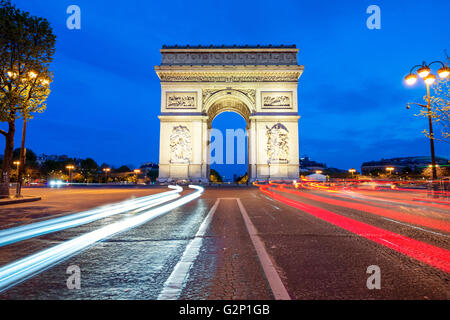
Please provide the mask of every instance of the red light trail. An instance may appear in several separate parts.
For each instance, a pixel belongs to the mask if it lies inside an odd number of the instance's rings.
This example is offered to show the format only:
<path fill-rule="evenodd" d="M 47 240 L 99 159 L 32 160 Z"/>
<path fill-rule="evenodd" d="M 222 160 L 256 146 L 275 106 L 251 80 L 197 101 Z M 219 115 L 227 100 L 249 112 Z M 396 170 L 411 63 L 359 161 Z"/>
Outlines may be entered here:
<path fill-rule="evenodd" d="M 282 185 L 278 185 L 278 189 L 281 191 L 293 194 L 298 194 L 303 197 L 313 200 L 334 205 L 367 212 L 400 221 L 414 224 L 427 227 L 434 229 L 443 231 L 450 232 L 450 224 L 449 224 L 442 220 L 432 219 L 424 217 L 415 216 L 410 214 L 407 215 L 403 213 L 392 210 L 384 209 L 378 207 L 356 203 L 328 198 L 320 196 L 315 195 L 308 193 L 291 190 Z"/>
<path fill-rule="evenodd" d="M 376 227 L 346 217 L 321 208 L 305 204 L 285 197 L 269 190 L 270 186 L 258 185 L 261 192 L 279 201 L 309 214 L 329 223 L 356 234 L 367 239 L 394 250 L 419 261 L 427 264 L 444 271 L 450 274 L 450 251 L 437 247 Z"/>

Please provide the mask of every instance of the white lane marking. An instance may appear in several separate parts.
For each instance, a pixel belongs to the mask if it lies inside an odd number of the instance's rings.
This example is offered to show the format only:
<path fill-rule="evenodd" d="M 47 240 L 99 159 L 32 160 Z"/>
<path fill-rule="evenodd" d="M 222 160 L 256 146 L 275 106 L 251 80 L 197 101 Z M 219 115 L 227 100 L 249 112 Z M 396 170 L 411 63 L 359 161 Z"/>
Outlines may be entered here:
<path fill-rule="evenodd" d="M 163 289 L 156 300 L 176 300 L 179 296 L 186 283 L 186 279 L 191 268 L 196 259 L 199 254 L 203 239 L 209 225 L 218 206 L 221 199 L 219 197 L 200 226 L 193 240 L 187 246 L 181 258 L 164 284 Z"/>
<path fill-rule="evenodd" d="M 264 195 L 261 196 L 265 198 L 266 198 L 266 199 L 271 201 L 274 202 L 274 200 Z"/>
<path fill-rule="evenodd" d="M 423 231 L 427 232 L 441 236 L 445 237 L 449 237 L 447 235 L 436 232 L 421 228 L 421 227 L 414 226 L 406 223 L 404 223 L 394 220 L 388 218 L 382 217 L 383 219 L 396 223 L 413 228 Z"/>
<path fill-rule="evenodd" d="M 4 266 L 0 267 L 0 293 L 15 285 L 56 264 L 90 246 L 109 237 L 134 228 L 158 217 L 164 215 L 177 208 L 200 197 L 204 190 L 201 186 L 189 185 L 189 187 L 198 190 L 192 193 L 172 202 L 150 210 L 139 215 L 124 219 L 114 223 L 105 226 L 49 248 L 38 252 L 16 261 Z M 173 198 L 179 195 L 172 195 Z"/>
<path fill-rule="evenodd" d="M 264 272 L 268 281 L 275 299 L 278 300 L 291 300 L 291 299 L 277 272 L 271 259 L 265 248 L 265 247 L 258 235 L 255 227 L 251 221 L 240 199 L 236 198 L 237 202 L 245 223 L 246 227 L 256 251 Z"/>

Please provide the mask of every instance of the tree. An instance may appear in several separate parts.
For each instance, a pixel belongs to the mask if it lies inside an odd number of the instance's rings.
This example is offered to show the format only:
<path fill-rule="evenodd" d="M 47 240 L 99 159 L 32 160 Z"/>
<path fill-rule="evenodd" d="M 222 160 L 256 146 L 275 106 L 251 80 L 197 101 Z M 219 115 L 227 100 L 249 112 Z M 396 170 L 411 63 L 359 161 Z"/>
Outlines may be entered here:
<path fill-rule="evenodd" d="M 109 164 L 105 163 L 103 163 L 100 167 L 101 170 L 109 168 L 111 168 L 111 166 Z"/>
<path fill-rule="evenodd" d="M 245 173 L 245 174 L 236 178 L 234 182 L 240 184 L 247 184 L 248 180 L 248 173 Z"/>
<path fill-rule="evenodd" d="M 449 77 L 443 79 L 437 78 L 435 86 L 431 86 L 432 92 L 433 95 L 430 95 L 431 109 L 431 115 L 433 122 L 437 124 L 440 130 L 438 134 L 434 133 L 433 139 L 450 143 L 450 82 Z M 418 115 L 419 116 L 428 117 L 428 110 L 422 109 Z M 430 133 L 426 130 L 421 131 L 430 139 Z M 447 62 L 450 63 L 450 57 L 447 57 Z M 427 98 L 425 95 L 424 99 L 427 103 Z"/>
<path fill-rule="evenodd" d="M 99 167 L 97 163 L 91 158 L 86 158 L 86 159 L 81 161 L 81 169 L 86 172 L 92 174 L 96 174 L 98 171 Z"/>
<path fill-rule="evenodd" d="M 210 169 L 210 181 L 214 183 L 221 183 L 223 182 L 223 178 L 221 176 L 216 170 L 212 169 Z"/>
<path fill-rule="evenodd" d="M 55 172 L 59 172 L 59 171 L 63 172 L 65 167 L 63 162 L 56 161 L 52 160 L 46 160 L 41 166 L 41 171 L 44 176 L 48 176 Z"/>
<path fill-rule="evenodd" d="M 122 173 L 131 172 L 131 170 L 128 166 L 124 165 L 123 165 L 117 169 L 113 170 L 118 173 Z"/>
<path fill-rule="evenodd" d="M 5 149 L 2 170 L 1 182 L 8 186 L 12 162 L 12 158 L 14 145 L 15 121 L 20 118 L 24 119 L 24 126 L 26 121 L 33 118 L 33 114 L 45 111 L 46 106 L 45 102 L 50 92 L 49 86 L 52 76 L 49 67 L 54 55 L 56 38 L 49 23 L 46 19 L 32 16 L 27 12 L 22 11 L 11 4 L 10 0 L 0 0 L 0 122 L 8 122 L 8 131 L 0 130 L 1 134 L 5 136 Z M 9 195 L 9 188 L 1 188 L 0 195 Z"/>
<path fill-rule="evenodd" d="M 448 175 L 449 173 L 447 168 L 445 167 L 438 167 L 436 168 L 437 173 L 437 177 L 443 177 Z M 431 167 L 427 167 L 422 171 L 422 175 L 428 178 L 431 178 L 432 176 L 432 169 Z"/>
<path fill-rule="evenodd" d="M 30 149 L 26 149 L 26 158 L 25 165 L 28 167 L 36 167 L 37 165 L 37 157 L 35 153 Z M 16 148 L 13 152 L 13 160 L 16 161 L 16 160 L 19 161 L 20 157 L 20 153 L 21 149 L 20 148 Z"/>
<path fill-rule="evenodd" d="M 147 176 L 150 180 L 151 182 L 155 182 L 157 179 L 159 175 L 159 168 L 153 168 L 147 172 Z"/>

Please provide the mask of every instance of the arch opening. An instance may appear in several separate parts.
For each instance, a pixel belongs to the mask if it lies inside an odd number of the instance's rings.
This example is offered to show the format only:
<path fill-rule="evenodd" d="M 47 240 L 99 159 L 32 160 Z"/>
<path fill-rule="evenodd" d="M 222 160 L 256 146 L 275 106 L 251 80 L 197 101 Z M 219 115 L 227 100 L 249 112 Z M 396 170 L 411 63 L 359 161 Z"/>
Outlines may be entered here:
<path fill-rule="evenodd" d="M 224 112 L 230 111 L 234 112 L 238 114 L 245 120 L 247 129 L 249 127 L 251 112 L 247 105 L 238 99 L 234 98 L 225 98 L 218 101 L 213 104 L 209 107 L 207 112 L 208 118 L 208 128 L 212 128 L 212 123 L 217 116 Z"/>
<path fill-rule="evenodd" d="M 209 143 L 210 147 L 209 154 L 210 163 L 208 176 L 211 182 L 220 182 L 220 180 L 225 183 L 246 183 L 248 180 L 249 165 L 248 144 L 248 133 L 251 113 L 247 105 L 238 99 L 226 98 L 214 103 L 208 110 L 208 127 L 210 131 Z"/>

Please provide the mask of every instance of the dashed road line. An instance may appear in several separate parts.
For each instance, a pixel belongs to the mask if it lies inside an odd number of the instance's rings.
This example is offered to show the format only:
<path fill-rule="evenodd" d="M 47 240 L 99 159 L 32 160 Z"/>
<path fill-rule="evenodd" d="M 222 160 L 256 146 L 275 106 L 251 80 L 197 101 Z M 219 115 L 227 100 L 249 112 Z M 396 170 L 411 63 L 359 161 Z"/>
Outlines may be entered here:
<path fill-rule="evenodd" d="M 203 239 L 206 233 L 207 229 L 220 202 L 221 198 L 218 198 L 213 206 L 210 210 L 200 226 L 193 240 L 190 241 L 181 258 L 164 284 L 163 289 L 160 293 L 157 299 L 160 300 L 176 300 L 181 293 L 186 283 L 188 274 L 191 268 L 199 254 Z"/>
<path fill-rule="evenodd" d="M 426 232 L 427 232 L 441 236 L 445 237 L 449 237 L 447 235 L 440 233 L 425 229 L 420 227 L 414 226 L 410 224 L 404 223 L 391 219 L 383 217 L 380 218 L 383 218 L 385 220 L 399 224 L 413 228 Z"/>
<path fill-rule="evenodd" d="M 271 290 L 275 299 L 280 300 L 291 300 L 291 299 L 269 255 L 266 250 L 264 245 L 258 235 L 255 227 L 251 221 L 244 206 L 239 198 L 218 198 L 213 206 L 208 213 L 201 225 L 193 240 L 187 246 L 180 260 L 165 283 L 162 290 L 157 299 L 160 300 L 176 300 L 180 295 L 187 282 L 188 274 L 199 254 L 203 239 L 220 202 L 220 200 L 236 200 L 251 240 L 263 269 L 263 271 L 268 281 Z"/>
<path fill-rule="evenodd" d="M 245 223 L 246 227 L 258 256 L 264 272 L 269 283 L 272 292 L 276 300 L 291 300 L 291 299 L 275 268 L 274 264 L 266 250 L 264 245 L 258 235 L 255 227 L 251 221 L 240 199 L 236 198 L 237 202 Z"/>

